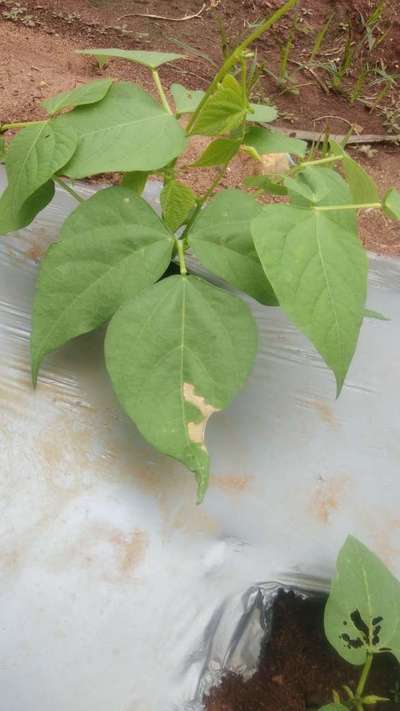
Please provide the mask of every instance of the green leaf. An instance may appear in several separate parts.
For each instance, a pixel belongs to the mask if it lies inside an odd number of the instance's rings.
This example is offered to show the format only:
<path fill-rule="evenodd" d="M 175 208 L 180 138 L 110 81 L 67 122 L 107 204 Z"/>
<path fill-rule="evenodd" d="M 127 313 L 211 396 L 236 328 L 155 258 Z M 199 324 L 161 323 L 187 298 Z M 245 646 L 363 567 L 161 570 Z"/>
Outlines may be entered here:
<path fill-rule="evenodd" d="M 139 195 L 143 193 L 148 177 L 150 174 L 149 172 L 141 171 L 134 171 L 124 175 L 122 181 L 122 186 L 128 188 L 132 190 Z"/>
<path fill-rule="evenodd" d="M 350 200 L 347 186 L 337 173 L 325 168 L 307 168 L 296 180 L 286 179 L 285 183 L 293 201 L 293 205 L 271 205 L 264 208 L 262 214 L 252 222 L 252 230 L 256 249 L 267 276 L 271 283 L 280 304 L 291 320 L 311 341 L 335 375 L 339 394 L 355 350 L 363 317 L 367 285 L 367 257 L 358 238 L 355 211 L 322 211 L 317 208 L 331 204 L 345 204 Z"/>
<path fill-rule="evenodd" d="M 369 318 L 373 319 L 386 321 L 390 321 L 392 319 L 390 319 L 379 312 L 372 310 L 366 308 L 365 310 L 364 308 L 364 318 Z"/>
<path fill-rule="evenodd" d="M 96 103 L 102 100 L 109 90 L 112 84 L 112 79 L 100 79 L 84 85 L 79 86 L 69 91 L 61 93 L 42 102 L 42 106 L 46 109 L 51 116 L 65 108 L 73 109 L 78 106 Z"/>
<path fill-rule="evenodd" d="M 106 365 L 116 393 L 123 407 L 146 439 L 160 451 L 182 462 L 196 474 L 199 502 L 203 497 L 207 487 L 209 467 L 208 454 L 204 442 L 204 433 L 208 419 L 214 412 L 226 408 L 244 384 L 254 361 L 257 345 L 256 325 L 249 309 L 241 300 L 197 277 L 174 276 L 163 280 L 124 305 L 113 318 L 107 332 L 105 344 Z"/>
<path fill-rule="evenodd" d="M 247 113 L 246 117 L 248 122 L 267 123 L 271 122 L 277 119 L 278 113 L 276 108 L 277 107 L 263 104 L 250 103 L 250 109 L 252 110 Z"/>
<path fill-rule="evenodd" d="M 48 181 L 27 199 L 19 211 L 14 210 L 13 193 L 7 188 L 0 197 L 0 235 L 4 235 L 22 228 L 30 224 L 39 212 L 44 209 L 53 198 L 55 189 L 53 181 Z"/>
<path fill-rule="evenodd" d="M 330 703 L 332 704 L 325 705 L 318 710 L 320 711 L 348 711 L 347 707 L 339 703 Z"/>
<path fill-rule="evenodd" d="M 33 381 L 36 382 L 38 369 L 45 355 L 75 337 L 94 329 L 110 317 L 123 303 L 160 278 L 166 269 L 171 258 L 174 240 L 150 206 L 141 198 L 124 187 L 113 187 L 98 192 L 91 198 L 81 204 L 66 220 L 61 230 L 60 241 L 51 246 L 41 265 L 36 296 L 34 301 L 31 346 Z"/>
<path fill-rule="evenodd" d="M 305 156 L 307 149 L 307 143 L 297 139 L 289 137 L 283 134 L 260 127 L 251 127 L 246 133 L 244 140 L 244 145 L 253 147 L 259 155 L 275 153 L 287 153 L 303 157 Z"/>
<path fill-rule="evenodd" d="M 238 190 L 224 190 L 216 195 L 200 213 L 189 233 L 189 243 L 194 253 L 205 267 L 237 288 L 264 304 L 276 306 L 277 300 L 270 284 L 265 275 L 254 247 L 250 226 L 253 219 L 262 213 L 262 209 L 253 196 Z"/>
<path fill-rule="evenodd" d="M 4 161 L 6 154 L 6 144 L 5 139 L 0 137 L 0 161 Z"/>
<path fill-rule="evenodd" d="M 76 153 L 63 171 L 66 176 L 73 178 L 80 178 L 103 172 L 154 171 L 164 166 L 179 155 L 185 149 L 186 141 L 184 132 L 175 118 L 167 112 L 149 95 L 136 85 L 128 82 L 114 83 L 101 103 L 76 108 L 75 110 L 56 119 L 56 125 L 73 127 L 80 139 Z"/>
<path fill-rule="evenodd" d="M 212 136 L 227 133 L 238 127 L 244 120 L 247 110 L 247 103 L 244 99 L 241 86 L 233 76 L 228 74 L 225 77 L 214 93 L 207 99 L 196 119 L 190 131 L 191 134 L 205 135 Z"/>
<path fill-rule="evenodd" d="M 156 69 L 163 64 L 185 58 L 182 54 L 158 52 L 146 51 L 141 51 L 127 50 L 115 48 L 111 48 L 107 49 L 97 49 L 77 50 L 77 53 L 82 55 L 93 56 L 105 62 L 110 58 L 118 58 L 127 60 L 131 62 L 137 63 L 152 69 Z"/>
<path fill-rule="evenodd" d="M 8 179 L 8 189 L 12 203 L 10 209 L 15 218 L 26 200 L 32 195 L 68 162 L 77 147 L 77 137 L 72 127 L 68 126 L 59 126 L 44 122 L 23 128 L 12 141 L 6 156 L 6 167 Z"/>
<path fill-rule="evenodd" d="M 344 172 L 349 184 L 354 203 L 360 204 L 374 202 L 380 202 L 380 196 L 376 184 L 372 179 L 360 165 L 350 157 L 340 145 L 334 141 L 330 140 L 331 154 L 343 157 L 342 163 Z"/>
<path fill-rule="evenodd" d="M 400 661 L 400 584 L 376 555 L 354 537 L 349 536 L 339 553 L 336 565 L 336 573 L 325 610 L 325 633 L 330 643 L 345 660 L 354 665 L 364 664 L 368 655 L 389 651 Z"/>
<path fill-rule="evenodd" d="M 241 145 L 240 141 L 236 141 L 231 139 L 217 139 L 210 143 L 201 156 L 192 165 L 195 167 L 208 167 L 225 164 L 229 162 L 239 150 Z"/>
<path fill-rule="evenodd" d="M 197 108 L 206 93 L 202 90 L 191 90 L 187 89 L 181 84 L 173 83 L 170 88 L 174 100 L 176 112 L 179 114 L 189 113 L 193 113 Z"/>
<path fill-rule="evenodd" d="M 282 183 L 278 183 L 271 180 L 268 176 L 260 175 L 258 176 L 250 176 L 244 179 L 244 184 L 248 187 L 259 188 L 259 189 L 271 194 L 278 195 L 288 195 L 288 190 Z"/>
<path fill-rule="evenodd" d="M 163 216 L 165 223 L 174 233 L 184 221 L 196 203 L 196 197 L 191 189 L 180 182 L 176 180 L 169 180 L 161 192 L 160 197 L 161 206 L 163 211 Z"/>
<path fill-rule="evenodd" d="M 389 217 L 394 220 L 400 220 L 400 192 L 393 188 L 387 192 L 384 198 L 383 205 L 383 209 L 385 214 Z"/>

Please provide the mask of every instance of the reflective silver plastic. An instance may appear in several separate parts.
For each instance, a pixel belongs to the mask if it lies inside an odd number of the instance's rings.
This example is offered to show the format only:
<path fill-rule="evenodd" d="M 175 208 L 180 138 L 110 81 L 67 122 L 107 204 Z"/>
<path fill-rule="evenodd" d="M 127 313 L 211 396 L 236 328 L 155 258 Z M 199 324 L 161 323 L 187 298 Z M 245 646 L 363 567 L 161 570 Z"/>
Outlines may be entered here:
<path fill-rule="evenodd" d="M 349 532 L 361 538 L 400 575 L 400 428 L 399 405 L 400 355 L 400 261 L 371 256 L 368 306 L 384 313 L 391 321 L 365 320 L 357 353 L 341 396 L 336 402 L 334 381 L 316 353 L 279 310 L 251 304 L 259 326 L 260 351 L 247 387 L 228 410 L 211 419 L 206 433 L 212 461 L 212 480 L 203 505 L 196 508 L 194 477 L 178 464 L 152 450 L 119 409 L 104 369 L 101 332 L 79 338 L 47 359 L 35 391 L 31 388 L 29 358 L 30 315 L 38 262 L 74 204 L 72 197 L 57 189 L 55 201 L 28 228 L 0 240 L 0 485 L 1 489 L 0 544 L 0 711 L 200 711 L 203 691 L 227 668 L 250 674 L 255 667 L 261 636 L 261 613 L 280 581 L 303 588 L 324 587 L 332 573 L 336 552 Z M 158 185 L 150 184 L 145 197 L 157 207 Z"/>

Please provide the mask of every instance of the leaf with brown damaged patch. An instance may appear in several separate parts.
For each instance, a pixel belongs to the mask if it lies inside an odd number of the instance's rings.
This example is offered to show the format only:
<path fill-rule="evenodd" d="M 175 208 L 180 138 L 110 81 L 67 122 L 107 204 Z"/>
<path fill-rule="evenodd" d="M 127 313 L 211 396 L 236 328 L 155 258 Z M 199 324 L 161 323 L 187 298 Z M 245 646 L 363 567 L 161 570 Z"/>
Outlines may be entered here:
<path fill-rule="evenodd" d="M 247 378 L 256 353 L 257 339 L 255 323 L 247 306 L 235 297 L 197 277 L 172 276 L 147 289 L 138 297 L 122 306 L 112 320 L 107 332 L 105 348 L 107 367 L 116 393 L 123 407 L 136 424 L 145 438 L 159 450 L 179 460 L 195 473 L 198 485 L 198 501 L 202 499 L 207 488 L 209 463 L 204 438 L 206 424 L 213 413 L 227 407 Z"/>

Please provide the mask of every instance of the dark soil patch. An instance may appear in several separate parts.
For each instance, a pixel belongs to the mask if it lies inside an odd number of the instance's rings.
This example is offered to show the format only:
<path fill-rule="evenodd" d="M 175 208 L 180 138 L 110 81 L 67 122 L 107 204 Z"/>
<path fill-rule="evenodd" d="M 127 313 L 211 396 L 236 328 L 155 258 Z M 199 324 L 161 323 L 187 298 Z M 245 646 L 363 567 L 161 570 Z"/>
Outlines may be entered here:
<path fill-rule="evenodd" d="M 225 677 L 221 685 L 213 690 L 205 702 L 207 711 L 313 711 L 332 701 L 332 688 L 340 691 L 344 683 L 355 689 L 360 675 L 360 668 L 349 665 L 341 659 L 325 639 L 323 631 L 323 615 L 325 600 L 319 597 L 305 600 L 291 592 L 285 593 L 281 591 L 274 604 L 271 639 L 263 646 L 257 673 L 249 680 L 244 682 L 239 676 L 231 674 Z M 375 660 L 366 691 L 388 697 L 399 678 L 399 665 L 391 655 L 382 655 Z M 400 703 L 375 705 L 374 711 L 400 711 Z"/>
<path fill-rule="evenodd" d="M 229 43 L 234 44 L 255 22 L 282 4 L 279 0 L 0 0 L 0 122 L 31 120 L 42 116 L 41 101 L 48 96 L 103 75 L 135 81 L 154 94 L 152 82 L 146 68 L 113 59 L 105 70 L 100 71 L 94 59 L 76 56 L 75 48 L 111 46 L 188 52 L 175 39 L 199 51 L 217 65 L 221 62 L 221 24 Z M 284 127 L 322 131 L 328 126 L 335 133 L 346 133 L 351 122 L 361 134 L 397 132 L 396 125 L 400 118 L 400 81 L 396 81 L 374 111 L 359 100 L 351 104 L 345 94 L 353 87 L 361 68 L 368 62 L 376 68 L 382 62 L 386 72 L 392 76 L 400 75 L 400 9 L 398 0 L 387 0 L 382 22 L 382 31 L 389 29 L 385 40 L 371 52 L 366 52 L 361 18 L 369 15 L 378 0 L 301 0 L 299 4 L 299 20 L 288 64 L 292 80 L 298 87 L 299 95 L 285 91 L 265 72 L 257 87 L 257 98 L 275 103 L 280 111 L 279 123 Z M 321 52 L 320 62 L 325 63 L 342 55 L 346 41 L 346 27 L 351 26 L 357 51 L 343 86 L 344 93 L 330 91 L 327 95 L 311 74 L 295 65 L 308 59 L 316 34 L 332 11 L 335 16 Z M 371 148 L 353 149 L 353 156 L 361 162 L 376 181 L 383 194 L 391 185 L 400 189 L 400 146 L 378 143 Z M 400 254 L 400 226 L 371 211 L 362 216 L 361 236 L 366 246 L 379 253 Z M 178 81 L 190 88 L 206 88 L 215 70 L 205 58 L 193 55 L 182 61 L 161 67 L 160 74 L 166 86 Z M 279 47 L 285 44 L 293 20 L 286 18 L 257 44 L 258 60 L 273 73 L 279 72 Z M 209 185 L 210 171 L 202 170 L 189 174 L 189 183 L 200 193 Z M 240 186 L 244 173 L 240 161 L 235 161 L 224 185 Z M 374 101 L 383 86 L 369 83 L 365 87 L 362 100 Z M 179 22 L 145 17 L 150 14 L 179 19 L 196 13 L 205 5 L 199 17 Z M 315 70 L 324 82 L 328 81 L 327 71 L 320 67 Z"/>

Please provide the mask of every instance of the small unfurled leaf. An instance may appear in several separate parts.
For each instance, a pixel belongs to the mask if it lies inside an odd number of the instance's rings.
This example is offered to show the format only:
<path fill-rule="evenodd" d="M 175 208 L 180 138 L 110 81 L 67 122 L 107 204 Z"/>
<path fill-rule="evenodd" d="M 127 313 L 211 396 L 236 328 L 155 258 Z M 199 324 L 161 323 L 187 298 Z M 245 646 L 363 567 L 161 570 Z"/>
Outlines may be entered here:
<path fill-rule="evenodd" d="M 204 441 L 206 424 L 212 414 L 227 407 L 244 384 L 252 367 L 257 347 L 256 325 L 249 309 L 243 301 L 197 277 L 172 276 L 143 291 L 137 298 L 125 304 L 114 316 L 108 328 L 105 344 L 106 365 L 120 403 L 146 439 L 160 451 L 182 462 L 196 475 L 199 502 L 203 497 L 207 487 L 209 471 L 208 453 Z"/>
<path fill-rule="evenodd" d="M 150 172 L 138 171 L 133 171 L 124 175 L 122 181 L 122 186 L 128 188 L 132 190 L 140 196 L 143 192 Z"/>
<path fill-rule="evenodd" d="M 272 122 L 277 118 L 278 114 L 276 107 L 268 105 L 262 104 L 251 103 L 250 106 L 251 111 L 247 113 L 246 117 L 248 122 L 267 123 Z"/>
<path fill-rule="evenodd" d="M 33 380 L 36 381 L 37 373 L 44 356 L 73 338 L 94 329 L 110 317 L 124 302 L 161 277 L 165 271 L 171 258 L 174 240 L 152 208 L 141 198 L 124 187 L 113 187 L 98 192 L 91 198 L 81 204 L 66 220 L 61 230 L 60 241 L 51 246 L 41 265 L 36 296 L 34 301 L 31 346 Z"/>
<path fill-rule="evenodd" d="M 151 69 L 156 69 L 163 64 L 184 58 L 182 54 L 158 52 L 146 51 L 127 50 L 115 48 L 111 48 L 107 49 L 97 49 L 77 50 L 78 54 L 90 56 L 94 56 L 99 59 L 104 63 L 110 58 L 118 58 L 127 60 L 131 62 L 143 65 Z"/>
<path fill-rule="evenodd" d="M 368 695 L 364 697 L 363 696 L 362 703 L 365 705 L 375 705 L 379 703 L 380 702 L 388 702 L 391 700 L 388 698 L 375 695 Z"/>
<path fill-rule="evenodd" d="M 288 191 L 286 187 L 281 183 L 276 182 L 271 180 L 268 176 L 262 175 L 256 176 L 250 176 L 244 179 L 244 184 L 249 187 L 257 188 L 266 192 L 267 193 L 275 195 L 287 195 Z"/>
<path fill-rule="evenodd" d="M 196 197 L 191 189 L 182 183 L 176 180 L 169 180 L 161 192 L 160 197 L 161 206 L 163 211 L 163 218 L 168 227 L 175 232 L 185 219 L 196 203 Z"/>
<path fill-rule="evenodd" d="M 236 141 L 231 139 L 225 139 L 217 139 L 208 145 L 203 153 L 192 165 L 196 167 L 209 167 L 228 163 L 238 151 L 240 147 L 240 141 Z"/>
<path fill-rule="evenodd" d="M 175 118 L 171 115 L 147 93 L 137 86 L 127 81 L 113 84 L 103 100 L 96 104 L 79 107 L 55 120 L 55 125 L 74 128 L 79 138 L 78 148 L 72 159 L 62 172 L 73 179 L 104 172 L 152 171 L 161 168 L 179 155 L 185 148 L 186 142 L 185 133 Z"/>
<path fill-rule="evenodd" d="M 349 536 L 339 553 L 336 566 L 336 573 L 325 610 L 325 633 L 330 643 L 345 660 L 354 665 L 364 664 L 368 655 L 374 655 L 384 651 L 391 652 L 400 662 L 400 584 L 376 555 L 354 537 Z"/>
<path fill-rule="evenodd" d="M 390 321 L 390 319 L 381 313 L 374 310 L 368 309 L 364 309 L 364 318 L 369 318 L 373 319 L 386 321 Z"/>
<path fill-rule="evenodd" d="M 244 145 L 253 147 L 259 155 L 271 153 L 288 153 L 302 157 L 306 156 L 307 146 L 306 142 L 287 136 L 283 134 L 260 127 L 251 127 L 246 133 L 244 140 Z"/>
<path fill-rule="evenodd" d="M 252 220 L 262 213 L 262 209 L 253 196 L 238 190 L 226 190 L 217 194 L 199 214 L 189 233 L 189 243 L 194 253 L 206 268 L 232 285 L 264 304 L 277 305 L 277 299 L 261 265 L 254 246 L 250 228 Z"/>
<path fill-rule="evenodd" d="M 400 192 L 393 188 L 385 195 L 383 203 L 383 209 L 385 214 L 389 217 L 394 220 L 400 220 Z"/>
<path fill-rule="evenodd" d="M 193 90 L 187 89 L 180 84 L 173 83 L 170 88 L 174 101 L 177 114 L 193 113 L 197 108 L 204 96 L 205 92 L 202 90 Z"/>
<path fill-rule="evenodd" d="M 342 156 L 342 162 L 343 169 L 350 187 L 351 194 L 354 202 L 358 204 L 380 202 L 380 196 L 376 184 L 372 179 L 360 165 L 350 157 L 340 145 L 334 141 L 330 140 L 331 153 L 338 156 Z"/>
<path fill-rule="evenodd" d="M 367 285 L 367 257 L 358 238 L 355 211 L 323 210 L 323 206 L 346 204 L 351 198 L 347 186 L 337 173 L 326 168 L 308 168 L 296 180 L 284 179 L 293 202 L 289 205 L 270 205 L 252 222 L 252 231 L 259 258 L 281 306 L 293 322 L 313 343 L 335 375 L 339 394 L 355 350 L 363 318 Z"/>
<path fill-rule="evenodd" d="M 59 126 L 45 122 L 39 124 L 35 124 L 22 129 L 12 141 L 6 155 L 6 166 L 8 181 L 8 190 L 11 202 L 10 209 L 15 218 L 26 200 L 30 197 L 68 162 L 77 147 L 77 135 L 71 126 Z"/>
<path fill-rule="evenodd" d="M 247 102 L 243 96 L 242 88 L 238 82 L 233 76 L 228 74 L 223 80 L 216 90 L 206 101 L 200 111 L 190 130 L 190 134 L 195 134 L 212 136 L 227 133 L 238 127 L 243 121 L 246 115 L 247 109 Z"/>
<path fill-rule="evenodd" d="M 78 106 L 96 103 L 102 100 L 112 85 L 112 79 L 101 79 L 90 83 L 79 86 L 71 90 L 61 93 L 42 102 L 42 105 L 51 116 L 62 110 L 67 108 L 72 109 Z"/>
<path fill-rule="evenodd" d="M 7 188 L 0 197 L 0 235 L 4 235 L 22 228 L 30 224 L 39 212 L 44 209 L 54 196 L 54 181 L 48 181 L 37 190 L 31 197 L 26 200 L 20 210 L 15 211 L 12 192 Z"/>

